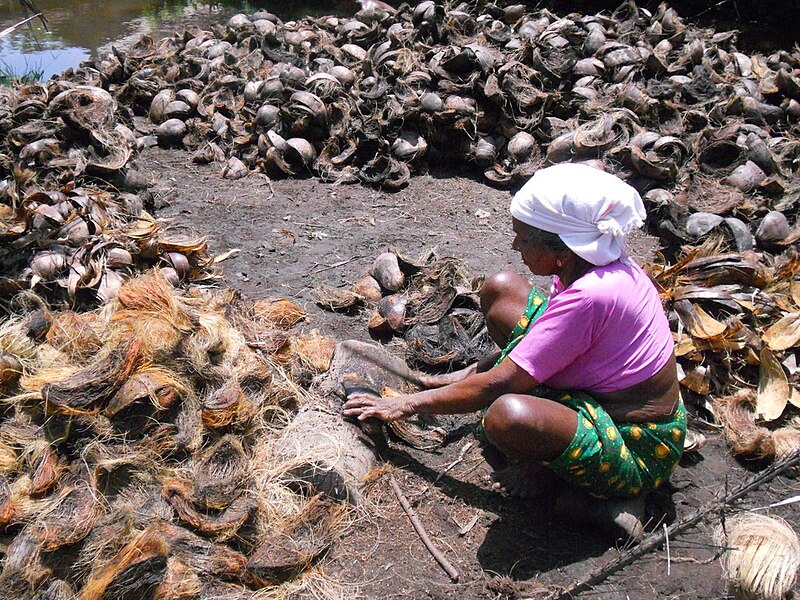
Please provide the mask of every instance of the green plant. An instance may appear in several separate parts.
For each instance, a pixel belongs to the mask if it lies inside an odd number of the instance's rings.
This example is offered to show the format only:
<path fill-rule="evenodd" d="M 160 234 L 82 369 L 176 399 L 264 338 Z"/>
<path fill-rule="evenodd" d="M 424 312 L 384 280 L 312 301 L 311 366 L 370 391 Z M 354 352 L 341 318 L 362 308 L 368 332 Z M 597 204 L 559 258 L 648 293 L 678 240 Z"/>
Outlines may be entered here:
<path fill-rule="evenodd" d="M 0 86 L 10 86 L 14 84 L 24 84 L 36 82 L 42 79 L 44 72 L 40 65 L 33 66 L 26 64 L 24 69 L 19 71 L 4 61 L 0 61 Z"/>

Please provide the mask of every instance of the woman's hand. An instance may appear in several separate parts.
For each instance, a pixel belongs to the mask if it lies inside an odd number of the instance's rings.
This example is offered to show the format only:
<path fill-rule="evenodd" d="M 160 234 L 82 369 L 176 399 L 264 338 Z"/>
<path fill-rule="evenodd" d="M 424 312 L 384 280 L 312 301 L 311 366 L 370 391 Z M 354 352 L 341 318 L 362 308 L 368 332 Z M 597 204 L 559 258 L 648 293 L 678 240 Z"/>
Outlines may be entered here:
<path fill-rule="evenodd" d="M 395 421 L 414 414 L 411 398 L 415 395 L 402 395 L 383 398 L 367 394 L 357 393 L 350 396 L 343 406 L 343 414 L 348 417 L 356 418 L 361 421 L 370 418 L 376 418 L 385 422 Z"/>

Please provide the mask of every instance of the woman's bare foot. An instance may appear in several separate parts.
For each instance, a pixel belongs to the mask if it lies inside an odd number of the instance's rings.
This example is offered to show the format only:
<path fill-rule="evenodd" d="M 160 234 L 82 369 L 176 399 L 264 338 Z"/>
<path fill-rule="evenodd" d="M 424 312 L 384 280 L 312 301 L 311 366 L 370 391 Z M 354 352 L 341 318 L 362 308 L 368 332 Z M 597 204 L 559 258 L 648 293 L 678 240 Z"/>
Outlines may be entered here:
<path fill-rule="evenodd" d="M 628 498 L 601 500 L 590 496 L 577 489 L 568 486 L 558 496 L 555 503 L 555 510 L 559 515 L 572 521 L 576 520 L 604 528 L 611 529 L 624 533 L 628 540 L 638 543 L 644 535 L 645 507 L 645 499 L 644 495 Z"/>
<path fill-rule="evenodd" d="M 538 496 L 550 490 L 557 479 L 551 471 L 540 465 L 528 462 L 509 464 L 503 468 L 497 469 L 490 475 L 492 482 L 492 489 L 503 492 L 509 495 L 524 498 L 530 498 Z"/>

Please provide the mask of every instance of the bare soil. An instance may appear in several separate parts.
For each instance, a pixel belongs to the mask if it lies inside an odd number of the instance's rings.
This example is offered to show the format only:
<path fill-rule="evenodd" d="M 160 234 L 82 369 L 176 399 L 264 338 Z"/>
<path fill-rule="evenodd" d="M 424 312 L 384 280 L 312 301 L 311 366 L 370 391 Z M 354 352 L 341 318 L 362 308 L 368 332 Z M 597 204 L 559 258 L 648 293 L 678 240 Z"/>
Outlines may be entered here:
<path fill-rule="evenodd" d="M 390 193 L 364 187 L 323 184 L 313 178 L 272 181 L 259 174 L 235 181 L 221 179 L 219 165 L 193 165 L 185 152 L 152 148 L 139 155 L 138 166 L 147 175 L 157 216 L 206 236 L 216 255 L 237 247 L 239 254 L 223 262 L 225 284 L 252 298 L 284 296 L 304 305 L 312 317 L 306 326 L 336 338 L 369 340 L 366 310 L 345 314 L 324 311 L 314 304 L 313 288 L 320 283 L 348 287 L 368 269 L 375 255 L 390 248 L 413 257 L 432 247 L 441 255 L 462 258 L 472 275 L 484 275 L 506 268 L 526 273 L 510 245 L 509 192 L 493 189 L 471 178 L 452 173 L 416 176 L 404 190 Z M 610 534 L 553 515 L 551 498 L 524 500 L 508 498 L 490 490 L 489 471 L 471 431 L 476 415 L 440 418 L 449 435 L 444 447 L 434 452 L 416 451 L 395 442 L 388 464 L 433 540 L 460 572 L 460 581 L 453 584 L 424 548 L 392 493 L 387 476 L 376 476 L 366 495 L 368 509 L 334 546 L 320 566 L 330 577 L 347 585 L 355 598 L 486 598 L 541 597 L 554 586 L 566 586 L 620 554 L 622 542 Z M 656 551 L 639 560 L 580 598 L 727 598 L 711 534 L 720 519 L 712 518 Z M 648 499 L 651 531 L 686 516 L 750 476 L 752 467 L 732 458 L 718 432 L 706 431 L 710 443 L 699 453 L 686 457 L 667 487 Z M 796 480 L 782 477 L 744 499 L 741 509 L 759 507 L 799 494 Z M 631 253 L 640 263 L 652 259 L 658 240 L 642 234 L 633 239 Z M 798 528 L 800 507 L 793 504 L 771 510 Z M 402 355 L 402 343 L 388 340 L 387 349 Z M 468 443 L 463 459 L 445 473 L 445 468 L 457 461 Z M 546 288 L 549 282 L 540 279 L 533 284 Z"/>

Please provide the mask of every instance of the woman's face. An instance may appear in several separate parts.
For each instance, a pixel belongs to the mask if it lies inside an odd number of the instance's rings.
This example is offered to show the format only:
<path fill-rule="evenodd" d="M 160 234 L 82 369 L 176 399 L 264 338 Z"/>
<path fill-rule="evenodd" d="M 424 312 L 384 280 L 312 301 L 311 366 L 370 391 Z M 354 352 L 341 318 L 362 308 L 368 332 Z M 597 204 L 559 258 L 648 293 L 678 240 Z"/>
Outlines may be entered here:
<path fill-rule="evenodd" d="M 518 220 L 512 217 L 512 226 L 515 236 L 512 244 L 512 248 L 520 253 L 522 261 L 534 275 L 550 276 L 556 273 L 558 266 L 556 262 L 559 257 L 558 253 L 545 246 L 533 239 L 529 226 Z"/>

